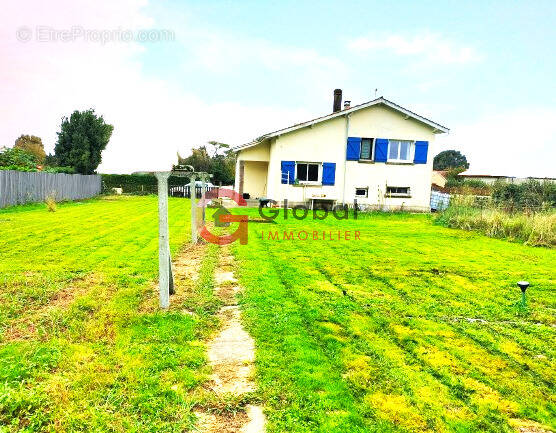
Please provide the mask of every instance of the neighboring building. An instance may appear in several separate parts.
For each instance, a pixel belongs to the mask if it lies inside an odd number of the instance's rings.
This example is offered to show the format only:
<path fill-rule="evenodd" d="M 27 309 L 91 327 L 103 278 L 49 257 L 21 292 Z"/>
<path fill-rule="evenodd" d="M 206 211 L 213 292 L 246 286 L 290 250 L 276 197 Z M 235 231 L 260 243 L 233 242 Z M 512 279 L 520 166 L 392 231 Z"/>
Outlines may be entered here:
<path fill-rule="evenodd" d="M 334 92 L 333 112 L 328 115 L 267 134 L 250 143 L 235 147 L 238 152 L 235 189 L 242 194 L 249 194 L 250 198 L 269 198 L 281 203 L 286 198 L 290 204 L 312 204 L 316 202 L 352 204 L 355 198 L 361 204 L 383 208 L 400 208 L 426 211 L 430 210 L 430 198 L 433 156 L 431 148 L 436 134 L 449 132 L 447 128 L 412 112 L 382 97 L 353 107 L 347 101 L 341 110 L 341 89 Z"/>
<path fill-rule="evenodd" d="M 432 183 L 433 187 L 435 185 L 441 187 L 445 187 L 445 186 L 447 179 L 446 175 L 446 171 L 441 171 L 433 170 L 432 177 Z"/>
<path fill-rule="evenodd" d="M 520 184 L 529 180 L 534 180 L 542 182 L 545 181 L 554 182 L 556 179 L 554 178 L 528 177 L 519 177 L 496 175 L 470 174 L 463 173 L 458 176 L 464 179 L 475 180 L 479 180 L 484 182 L 487 184 L 493 184 L 497 181 L 504 181 L 504 182 Z"/>

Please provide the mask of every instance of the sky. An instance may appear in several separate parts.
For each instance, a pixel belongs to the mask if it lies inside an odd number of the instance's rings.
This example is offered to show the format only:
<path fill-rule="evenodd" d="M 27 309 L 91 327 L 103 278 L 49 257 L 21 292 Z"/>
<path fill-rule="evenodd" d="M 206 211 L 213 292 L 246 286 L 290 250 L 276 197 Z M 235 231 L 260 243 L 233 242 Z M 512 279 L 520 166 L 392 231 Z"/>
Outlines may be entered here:
<path fill-rule="evenodd" d="M 556 25 L 556 1 L 391 1 L 315 2 L 119 0 L 0 0 L 0 146 L 11 146 L 21 133 L 41 136 L 47 152 L 53 151 L 62 118 L 77 110 L 92 108 L 115 128 L 98 172 L 121 173 L 170 169 L 178 153 L 185 157 L 191 149 L 212 140 L 238 145 L 268 132 L 332 112 L 333 89 L 340 88 L 353 105 L 381 96 L 451 129 L 450 133 L 436 136 L 433 153 L 455 148 L 467 156 L 472 174 L 556 177 Z"/>

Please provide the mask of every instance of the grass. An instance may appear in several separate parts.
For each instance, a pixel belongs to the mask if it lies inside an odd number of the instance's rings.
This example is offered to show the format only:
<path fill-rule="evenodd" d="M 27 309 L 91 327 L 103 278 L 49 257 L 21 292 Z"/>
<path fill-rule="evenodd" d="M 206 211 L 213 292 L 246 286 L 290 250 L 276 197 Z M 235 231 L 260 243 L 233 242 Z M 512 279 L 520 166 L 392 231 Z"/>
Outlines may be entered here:
<path fill-rule="evenodd" d="M 180 281 L 181 296 L 167 313 L 158 312 L 156 291 L 158 234 L 157 197 L 128 198 L 120 197 L 61 204 L 55 213 L 48 212 L 44 204 L 16 207 L 0 211 L 0 226 L 3 235 L 0 239 L 0 432 L 56 431 L 61 432 L 94 431 L 181 432 L 192 427 L 194 420 L 192 409 L 197 400 L 191 394 L 206 380 L 207 370 L 203 341 L 217 325 L 214 314 L 220 304 L 213 296 L 212 278 L 217 254 L 216 248 L 208 247 L 198 281 Z M 189 200 L 170 199 L 171 250 L 175 254 L 189 236 Z"/>
<path fill-rule="evenodd" d="M 534 248 L 432 224 L 430 215 L 370 214 L 356 220 L 300 221 L 279 217 L 276 224 L 250 224 L 249 245 L 233 245 L 239 264 L 240 281 L 246 289 L 242 299 L 246 324 L 257 343 L 257 377 L 269 421 L 268 432 L 507 432 L 536 423 L 556 429 L 555 366 L 555 250 Z M 351 241 L 312 240 L 312 230 L 325 231 L 351 230 Z M 268 240 L 268 231 L 309 231 L 309 240 Z M 516 307 L 521 294 L 515 283 L 523 279 L 531 281 L 527 312 Z M 355 230 L 360 231 L 360 240 L 353 240 Z"/>
<path fill-rule="evenodd" d="M 477 231 L 493 238 L 503 238 L 524 243 L 533 246 L 556 247 L 556 211 L 548 209 L 541 212 L 529 213 L 522 212 L 510 213 L 491 207 L 481 209 L 472 205 L 472 196 L 454 197 L 451 205 L 437 216 L 436 221 L 444 226 Z"/>
<path fill-rule="evenodd" d="M 213 296 L 213 275 L 219 251 L 215 245 L 200 246 L 197 280 L 176 273 L 178 290 L 167 313 L 157 309 L 157 209 L 155 197 L 119 197 L 60 204 L 56 212 L 48 212 L 45 203 L 0 210 L 0 423 L 0 432 L 86 431 L 190 432 L 196 422 L 192 409 L 235 411 L 251 400 L 264 403 L 270 432 L 510 432 L 520 426 L 556 429 L 555 365 L 556 307 L 554 266 L 556 250 L 535 248 L 436 225 L 429 215 L 372 213 L 348 220 L 300 221 L 279 217 L 275 224 L 249 223 L 249 245 L 232 244 L 241 283 L 245 290 L 240 299 L 246 327 L 256 340 L 258 393 L 247 400 L 217 401 L 202 389 L 208 374 L 204 342 L 218 325 L 214 315 L 222 303 Z M 170 199 L 171 250 L 175 256 L 189 236 L 189 200 Z M 307 231 L 309 240 L 270 240 L 260 232 L 272 232 Z M 313 230 L 330 235 L 350 229 L 350 241 L 311 240 Z M 530 281 L 527 311 L 516 307 L 521 295 L 515 283 L 523 279 Z M 237 209 L 257 218 L 256 210 Z"/>

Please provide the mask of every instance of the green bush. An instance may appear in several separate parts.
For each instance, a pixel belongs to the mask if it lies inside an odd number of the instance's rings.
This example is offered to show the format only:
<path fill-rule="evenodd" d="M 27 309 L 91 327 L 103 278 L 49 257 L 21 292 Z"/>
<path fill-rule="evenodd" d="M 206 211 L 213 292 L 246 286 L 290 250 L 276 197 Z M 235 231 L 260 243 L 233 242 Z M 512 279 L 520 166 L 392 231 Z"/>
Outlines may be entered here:
<path fill-rule="evenodd" d="M 38 159 L 36 156 L 29 152 L 19 148 L 7 148 L 3 147 L 5 148 L 0 148 L 0 167 L 4 167 L 4 169 L 17 169 L 17 167 L 23 170 L 26 169 L 35 169 L 38 163 Z M 5 168 L 10 167 L 12 168 Z"/>
<path fill-rule="evenodd" d="M 540 182 L 536 180 L 529 180 L 523 183 L 518 184 L 503 182 L 496 182 L 493 186 L 492 196 L 494 203 L 508 210 L 521 209 L 536 211 L 556 206 L 556 183 L 548 181 Z"/>
<path fill-rule="evenodd" d="M 451 177 L 446 180 L 445 187 L 450 188 L 463 186 L 463 181 L 459 178 L 455 177 Z"/>
<path fill-rule="evenodd" d="M 473 188 L 489 188 L 488 184 L 481 180 L 475 179 L 465 179 L 463 182 L 463 186 L 467 186 Z"/>
<path fill-rule="evenodd" d="M 72 167 L 45 167 L 43 170 L 44 172 L 53 173 L 75 174 L 75 169 Z"/>

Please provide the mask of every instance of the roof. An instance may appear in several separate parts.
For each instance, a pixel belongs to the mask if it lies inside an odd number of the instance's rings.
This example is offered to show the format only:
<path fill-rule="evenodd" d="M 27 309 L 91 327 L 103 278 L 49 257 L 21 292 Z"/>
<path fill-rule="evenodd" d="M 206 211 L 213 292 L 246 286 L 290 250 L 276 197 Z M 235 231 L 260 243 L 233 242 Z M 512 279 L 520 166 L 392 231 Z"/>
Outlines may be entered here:
<path fill-rule="evenodd" d="M 494 175 L 470 174 L 460 174 L 458 175 L 462 177 L 475 178 L 505 178 L 516 177 L 514 176 L 498 175 Z"/>
<path fill-rule="evenodd" d="M 300 123 L 262 135 L 251 142 L 233 147 L 233 150 L 242 150 L 259 144 L 265 140 L 274 137 L 288 133 L 302 128 L 307 127 L 342 116 L 376 105 L 382 104 L 404 114 L 409 117 L 421 122 L 432 127 L 435 133 L 445 133 L 450 132 L 448 128 L 443 126 L 398 105 L 382 97 L 342 110 L 304 122 Z"/>

